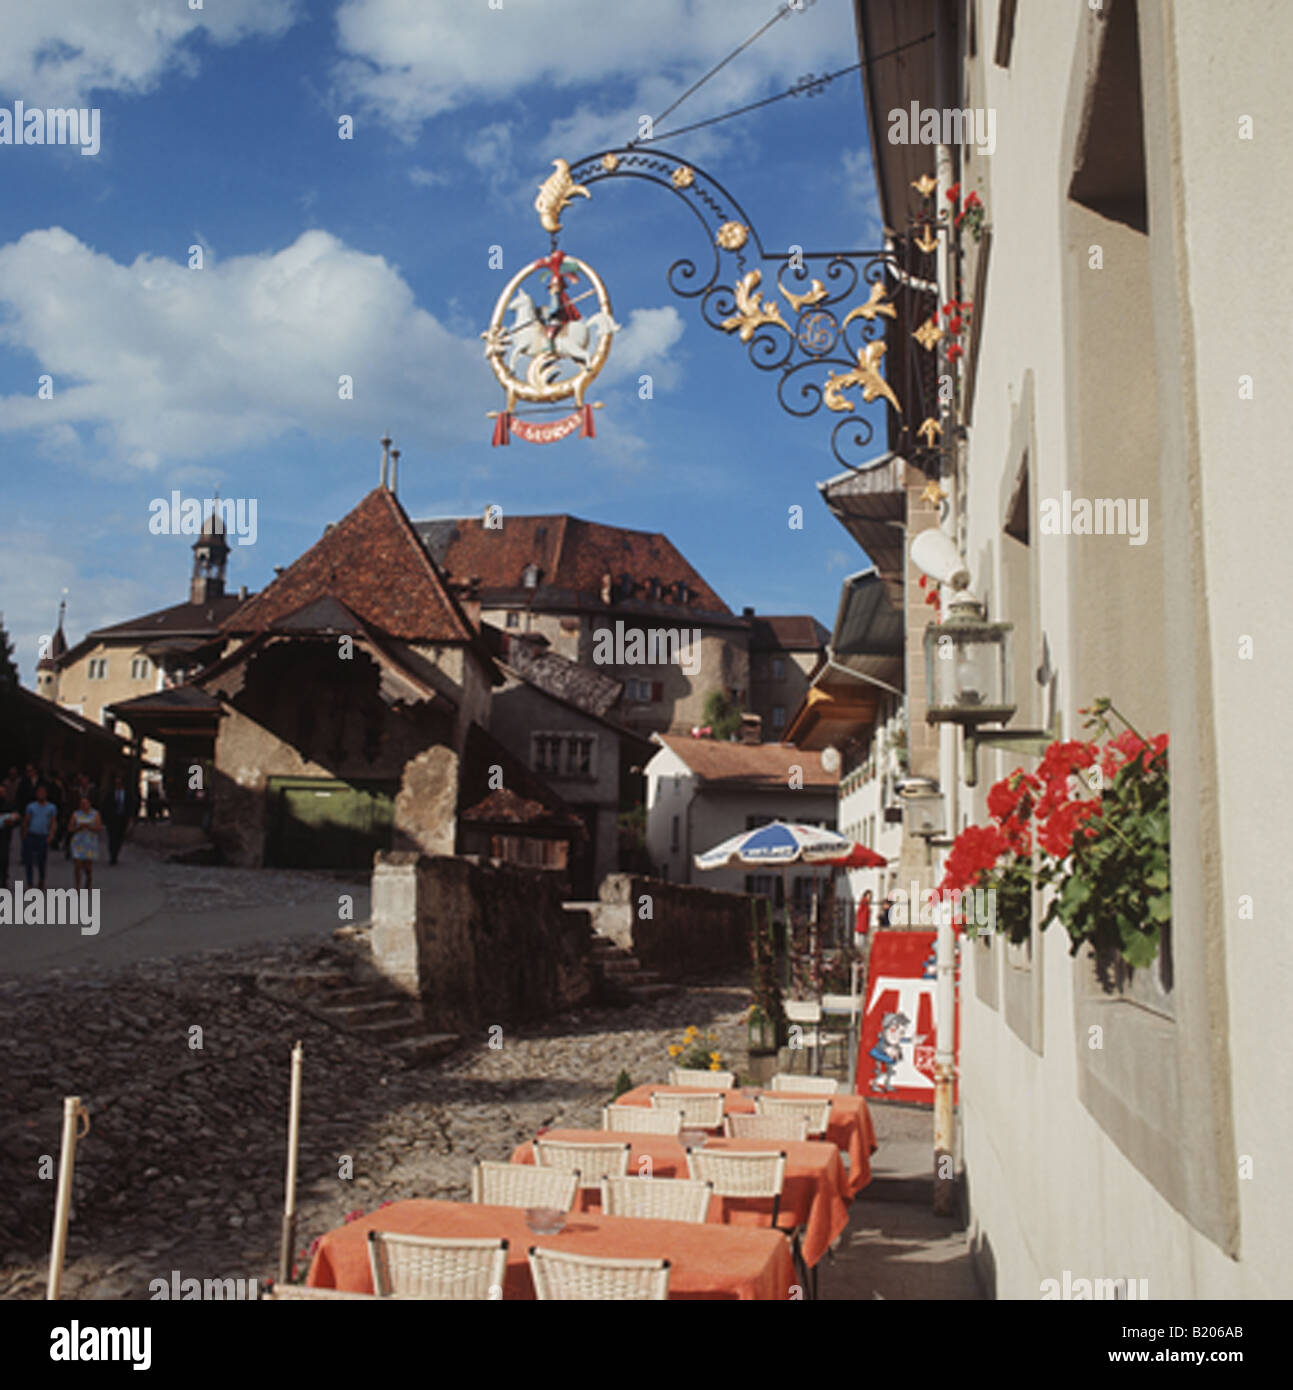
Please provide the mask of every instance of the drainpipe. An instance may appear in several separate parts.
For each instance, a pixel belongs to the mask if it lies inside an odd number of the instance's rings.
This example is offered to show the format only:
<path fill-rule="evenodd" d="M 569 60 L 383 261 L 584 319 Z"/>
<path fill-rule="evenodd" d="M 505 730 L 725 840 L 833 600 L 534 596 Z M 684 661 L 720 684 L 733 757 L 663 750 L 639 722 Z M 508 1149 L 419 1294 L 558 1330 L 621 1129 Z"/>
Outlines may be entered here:
<path fill-rule="evenodd" d="M 933 1209 L 937 1215 L 952 1215 L 954 1208 L 955 1186 L 954 1123 L 953 1099 L 955 1074 L 955 930 L 948 913 L 940 908 L 938 915 L 936 966 L 937 1033 L 935 1059 Z M 950 0 L 936 0 L 935 31 L 935 68 L 936 106 L 950 110 L 960 104 L 956 69 L 955 18 Z M 945 194 L 955 181 L 953 154 L 948 144 L 937 145 L 936 165 L 938 208 L 945 207 Z M 940 301 L 947 302 L 953 286 L 953 253 L 950 229 L 947 237 L 941 239 L 938 272 Z M 948 513 L 954 520 L 960 503 L 956 493 L 959 472 L 953 465 L 948 488 Z M 956 811 L 956 776 L 946 778 L 946 804 L 954 830 Z M 954 464 L 959 446 L 954 426 L 947 431 L 952 441 Z M 926 840 L 926 852 L 932 880 L 933 847 Z"/>

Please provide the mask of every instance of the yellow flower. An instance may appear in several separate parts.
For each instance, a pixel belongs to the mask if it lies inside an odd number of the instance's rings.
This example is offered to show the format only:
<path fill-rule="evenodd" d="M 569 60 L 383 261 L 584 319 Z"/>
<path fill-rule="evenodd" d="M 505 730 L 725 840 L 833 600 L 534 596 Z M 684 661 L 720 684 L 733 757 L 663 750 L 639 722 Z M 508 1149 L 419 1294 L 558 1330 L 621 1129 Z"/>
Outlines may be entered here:
<path fill-rule="evenodd" d="M 713 1042 L 717 1042 L 717 1038 L 716 1034 L 712 1033 L 708 1033 L 706 1036 L 708 1041 Z"/>
<path fill-rule="evenodd" d="M 685 1030 L 684 1039 L 688 1041 L 699 1035 L 699 1031 L 695 1026 L 690 1026 Z"/>
<path fill-rule="evenodd" d="M 683 1050 L 681 1046 L 676 1044 L 668 1046 L 668 1052 L 671 1057 L 678 1057 Z"/>
<path fill-rule="evenodd" d="M 721 1063 L 722 1058 L 720 1052 L 715 1051 L 708 1054 L 711 1061 L 715 1063 Z"/>
<path fill-rule="evenodd" d="M 721 1069 L 720 1063 L 718 1061 L 714 1061 L 710 1063 L 709 1070 L 713 1071 L 717 1071 Z"/>

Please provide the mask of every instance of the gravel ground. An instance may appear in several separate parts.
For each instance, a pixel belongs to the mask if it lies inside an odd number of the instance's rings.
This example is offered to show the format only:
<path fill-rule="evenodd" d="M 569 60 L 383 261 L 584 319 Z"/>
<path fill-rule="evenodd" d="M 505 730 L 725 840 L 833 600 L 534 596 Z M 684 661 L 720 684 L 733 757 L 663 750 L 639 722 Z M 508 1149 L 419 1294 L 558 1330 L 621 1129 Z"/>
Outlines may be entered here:
<path fill-rule="evenodd" d="M 625 1009 L 588 1009 L 505 1034 L 495 1050 L 482 1035 L 439 1064 L 416 1070 L 254 990 L 257 971 L 331 959 L 317 944 L 297 944 L 139 963 L 110 974 L 50 971 L 40 981 L 0 981 L 0 1298 L 41 1298 L 45 1290 L 63 1095 L 79 1095 L 91 1111 L 92 1132 L 79 1146 L 63 1297 L 147 1299 L 153 1278 L 269 1278 L 276 1266 L 282 1200 L 290 1046 L 299 1037 L 305 1048 L 297 1247 L 343 1221 L 347 1212 L 413 1196 L 465 1199 L 474 1158 L 504 1159 L 542 1126 L 600 1127 L 600 1112 L 622 1067 L 636 1083 L 666 1076 L 668 1046 L 688 1023 L 718 1034 L 718 1048 L 741 1069 L 749 994 L 742 976 Z"/>

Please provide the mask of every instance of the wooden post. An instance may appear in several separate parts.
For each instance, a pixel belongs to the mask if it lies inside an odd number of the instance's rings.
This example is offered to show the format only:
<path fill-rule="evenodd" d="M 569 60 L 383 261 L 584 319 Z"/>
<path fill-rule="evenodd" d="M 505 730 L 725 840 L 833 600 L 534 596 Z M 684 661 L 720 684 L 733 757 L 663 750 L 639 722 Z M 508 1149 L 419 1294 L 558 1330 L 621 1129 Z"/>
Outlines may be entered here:
<path fill-rule="evenodd" d="M 295 1240 L 297 1162 L 298 1158 L 302 1062 L 303 1058 L 302 1044 L 298 1040 L 291 1053 L 291 1070 L 289 1116 L 284 1209 L 282 1220 L 278 1283 L 289 1283 Z"/>
<path fill-rule="evenodd" d="M 79 1097 L 65 1097 L 64 1106 L 59 1170 L 46 1300 L 58 1300 L 60 1295 L 68 1225 L 70 1213 L 76 1145 L 89 1131 L 89 1116 Z M 86 1126 L 78 1133 L 78 1120 L 84 1120 Z"/>

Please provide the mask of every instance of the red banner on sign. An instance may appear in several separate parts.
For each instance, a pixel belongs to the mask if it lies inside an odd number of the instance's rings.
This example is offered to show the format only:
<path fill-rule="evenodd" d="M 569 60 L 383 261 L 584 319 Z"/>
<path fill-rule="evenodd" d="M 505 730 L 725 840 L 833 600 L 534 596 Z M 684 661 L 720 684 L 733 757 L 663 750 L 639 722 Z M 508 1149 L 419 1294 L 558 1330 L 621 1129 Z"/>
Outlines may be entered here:
<path fill-rule="evenodd" d="M 933 1105 L 937 1027 L 936 966 L 936 931 L 877 931 L 873 941 L 858 1058 L 856 1091 L 862 1095 Z M 956 1045 L 959 1053 L 959 1009 L 956 1021 Z"/>
<path fill-rule="evenodd" d="M 500 413 L 496 420 L 492 443 L 496 446 L 509 444 L 513 434 L 527 442 L 541 444 L 556 442 L 569 436 L 578 428 L 581 438 L 595 438 L 595 428 L 592 405 L 585 405 L 578 410 L 560 419 L 544 421 L 527 420 L 505 412 Z"/>

